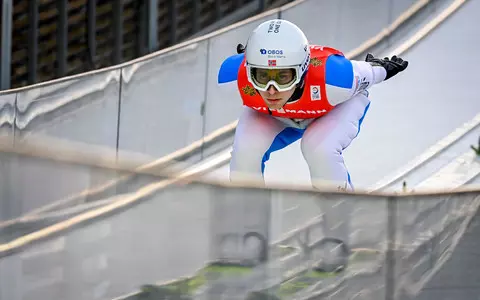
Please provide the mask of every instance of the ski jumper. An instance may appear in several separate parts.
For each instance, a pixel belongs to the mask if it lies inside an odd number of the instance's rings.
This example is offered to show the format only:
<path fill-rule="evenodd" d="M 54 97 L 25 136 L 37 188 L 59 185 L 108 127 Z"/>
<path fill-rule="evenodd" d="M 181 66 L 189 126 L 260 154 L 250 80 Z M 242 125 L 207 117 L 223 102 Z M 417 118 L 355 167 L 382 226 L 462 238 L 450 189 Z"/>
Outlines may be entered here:
<path fill-rule="evenodd" d="M 269 110 L 262 98 L 247 79 L 244 61 L 239 65 L 237 84 L 244 105 L 235 134 L 230 169 L 230 181 L 245 180 L 257 180 L 262 183 L 265 165 L 273 151 L 279 150 L 300 139 L 301 139 L 301 150 L 309 168 L 312 185 L 317 188 L 328 184 L 343 189 L 353 188 L 342 154 L 359 132 L 361 124 L 370 104 L 367 88 L 384 80 L 386 73 L 382 67 L 375 67 L 366 62 L 350 60 L 344 57 L 340 51 L 332 48 L 310 45 L 311 57 L 304 83 L 303 95 L 296 101 L 285 104 L 283 108 L 278 110 Z"/>

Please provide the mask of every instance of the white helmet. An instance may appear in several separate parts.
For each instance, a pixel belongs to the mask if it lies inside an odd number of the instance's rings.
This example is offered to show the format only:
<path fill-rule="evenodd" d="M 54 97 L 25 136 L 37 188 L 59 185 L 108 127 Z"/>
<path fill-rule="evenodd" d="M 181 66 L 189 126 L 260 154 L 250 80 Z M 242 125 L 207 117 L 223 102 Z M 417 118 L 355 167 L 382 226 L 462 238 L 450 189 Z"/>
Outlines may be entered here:
<path fill-rule="evenodd" d="M 304 33 L 294 24 L 286 20 L 274 19 L 263 23 L 253 30 L 247 42 L 245 51 L 246 57 L 246 69 L 249 82 L 258 90 L 266 91 L 270 85 L 274 85 L 278 91 L 285 91 L 290 89 L 300 82 L 308 67 L 310 60 L 310 50 L 308 41 Z M 255 68 L 268 69 L 294 69 L 294 79 L 287 83 L 280 84 L 274 80 L 271 80 L 266 83 L 259 83 L 255 78 Z"/>

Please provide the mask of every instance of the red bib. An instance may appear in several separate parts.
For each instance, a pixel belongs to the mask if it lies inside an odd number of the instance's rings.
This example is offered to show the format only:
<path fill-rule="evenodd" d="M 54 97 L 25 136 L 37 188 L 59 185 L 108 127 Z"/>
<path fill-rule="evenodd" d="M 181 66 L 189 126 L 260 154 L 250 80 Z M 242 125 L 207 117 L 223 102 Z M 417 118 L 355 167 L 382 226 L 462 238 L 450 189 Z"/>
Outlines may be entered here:
<path fill-rule="evenodd" d="M 329 112 L 333 107 L 329 102 L 326 95 L 325 84 L 325 63 L 329 56 L 335 54 L 342 55 L 344 54 L 333 48 L 310 45 L 311 57 L 309 68 L 305 77 L 305 86 L 304 91 L 300 99 L 294 102 L 285 104 L 282 108 L 277 110 L 273 109 L 270 112 L 263 99 L 250 82 L 248 81 L 245 64 L 245 58 L 240 66 L 237 81 L 239 91 L 244 105 L 266 114 L 270 114 L 274 116 L 298 119 L 317 118 L 322 116 Z"/>

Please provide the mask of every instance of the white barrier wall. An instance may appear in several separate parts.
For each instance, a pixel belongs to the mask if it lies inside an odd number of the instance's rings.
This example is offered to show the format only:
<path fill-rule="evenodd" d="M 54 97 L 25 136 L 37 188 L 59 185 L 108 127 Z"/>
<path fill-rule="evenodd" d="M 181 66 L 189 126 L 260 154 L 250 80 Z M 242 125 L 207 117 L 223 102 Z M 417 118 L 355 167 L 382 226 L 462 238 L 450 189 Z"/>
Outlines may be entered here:
<path fill-rule="evenodd" d="M 15 102 L 16 94 L 12 93 L 0 97 L 0 137 L 10 137 L 13 143 L 13 133 L 15 114 Z"/>
<path fill-rule="evenodd" d="M 128 296 L 146 284 L 156 285 L 157 289 L 170 282 L 169 291 L 186 300 L 195 292 L 208 299 L 218 299 L 222 296 L 231 299 L 252 299 L 246 296 L 255 291 L 283 297 L 273 299 L 317 299 L 311 295 L 321 293 L 329 295 L 331 300 L 356 299 L 415 299 L 428 280 L 445 261 L 453 250 L 477 211 L 480 201 L 478 190 L 419 195 L 320 193 L 312 191 L 303 191 L 220 186 L 206 183 L 190 183 L 156 187 L 149 185 L 150 192 L 133 194 L 130 201 L 111 203 L 102 208 L 77 214 L 76 218 L 57 222 L 54 228 L 44 228 L 48 221 L 46 217 L 33 217 L 14 226 L 0 228 L 0 300 L 40 300 L 61 299 L 78 300 L 101 299 L 167 299 L 167 290 L 160 291 L 154 296 Z M 322 245 L 325 237 L 336 237 L 347 243 L 350 258 L 347 270 L 334 276 L 323 274 L 305 279 L 297 286 L 289 286 L 285 278 L 297 278 L 323 258 L 331 257 L 333 249 Z M 217 269 L 216 276 L 202 277 L 190 285 L 172 285 L 172 281 L 194 275 L 196 271 L 212 263 L 223 261 L 236 262 L 249 268 Z M 293 213 L 286 215 L 276 236 L 272 235 L 270 219 L 274 213 L 270 204 L 273 195 L 284 200 L 285 204 L 298 207 Z M 36 231 L 35 235 L 27 235 L 27 230 Z"/>
<path fill-rule="evenodd" d="M 202 41 L 152 59 L 141 62 L 122 68 L 122 81 L 119 138 L 118 149 L 120 154 L 124 151 L 146 154 L 159 158 L 202 138 L 203 123 L 202 108 L 205 96 L 205 72 L 208 61 L 208 41 Z"/>

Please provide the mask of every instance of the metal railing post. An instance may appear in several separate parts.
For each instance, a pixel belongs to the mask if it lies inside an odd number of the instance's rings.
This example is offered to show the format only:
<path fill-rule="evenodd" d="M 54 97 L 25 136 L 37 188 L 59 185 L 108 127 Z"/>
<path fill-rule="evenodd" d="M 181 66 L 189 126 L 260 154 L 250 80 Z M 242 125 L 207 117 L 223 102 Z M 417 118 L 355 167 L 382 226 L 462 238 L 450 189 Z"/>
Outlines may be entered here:
<path fill-rule="evenodd" d="M 28 21 L 29 25 L 28 34 L 28 84 L 32 84 L 36 83 L 37 79 L 37 67 L 38 57 L 37 59 L 38 51 L 38 24 L 39 20 L 38 5 L 37 1 L 29 1 L 29 14 Z"/>
<path fill-rule="evenodd" d="M 67 0 L 58 0 L 57 5 L 58 14 L 57 25 L 57 51 L 56 55 L 57 59 L 56 76 L 59 78 L 65 76 L 67 72 L 67 64 L 68 42 L 68 5 Z"/>
<path fill-rule="evenodd" d="M 89 69 L 95 69 L 96 44 L 96 0 L 88 0 L 87 7 L 87 26 L 86 35 L 87 33 L 88 63 L 90 64 Z"/>
<path fill-rule="evenodd" d="M 118 64 L 122 62 L 123 42 L 123 0 L 113 0 L 113 12 L 112 10 L 113 17 L 113 30 L 114 42 L 113 49 L 112 53 L 113 55 L 112 59 L 114 64 Z"/>
<path fill-rule="evenodd" d="M 11 62 L 12 40 L 12 15 L 13 13 L 12 0 L 2 0 L 2 14 L 1 18 L 2 26 L 1 47 L 0 50 L 1 58 L 0 87 L 1 90 L 9 89 L 11 82 Z"/>
<path fill-rule="evenodd" d="M 158 48 L 157 28 L 158 8 L 158 0 L 148 0 L 148 6 L 147 10 L 148 14 L 148 48 L 149 52 L 153 52 L 157 50 Z"/>

